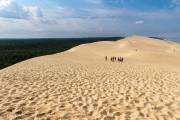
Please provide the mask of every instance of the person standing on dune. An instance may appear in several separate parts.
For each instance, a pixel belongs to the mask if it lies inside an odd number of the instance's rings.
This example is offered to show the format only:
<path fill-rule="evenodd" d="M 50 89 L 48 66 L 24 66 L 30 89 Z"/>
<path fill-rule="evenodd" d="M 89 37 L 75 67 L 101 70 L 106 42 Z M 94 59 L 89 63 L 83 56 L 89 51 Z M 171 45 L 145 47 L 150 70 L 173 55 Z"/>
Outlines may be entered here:
<path fill-rule="evenodd" d="M 107 55 L 105 58 L 105 61 L 109 60 L 108 59 Z"/>

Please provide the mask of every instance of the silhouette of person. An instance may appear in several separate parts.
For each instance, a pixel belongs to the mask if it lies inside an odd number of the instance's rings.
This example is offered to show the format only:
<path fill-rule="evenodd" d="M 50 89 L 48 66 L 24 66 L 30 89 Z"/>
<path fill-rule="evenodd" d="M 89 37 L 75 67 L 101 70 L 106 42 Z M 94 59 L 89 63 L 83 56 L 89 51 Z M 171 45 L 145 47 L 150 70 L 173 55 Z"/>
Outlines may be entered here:
<path fill-rule="evenodd" d="M 118 62 L 121 62 L 121 58 L 119 56 L 118 58 Z"/>
<path fill-rule="evenodd" d="M 107 55 L 105 58 L 106 62 L 108 59 Z"/>

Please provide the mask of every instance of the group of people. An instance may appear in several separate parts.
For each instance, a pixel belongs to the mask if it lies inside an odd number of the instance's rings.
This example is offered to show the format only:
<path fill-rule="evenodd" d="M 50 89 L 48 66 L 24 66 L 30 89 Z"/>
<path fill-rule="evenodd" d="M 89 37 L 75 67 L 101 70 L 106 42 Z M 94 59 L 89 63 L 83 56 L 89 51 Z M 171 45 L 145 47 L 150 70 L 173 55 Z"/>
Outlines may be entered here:
<path fill-rule="evenodd" d="M 124 60 L 124 58 L 122 57 L 114 57 L 114 56 L 110 58 L 111 62 L 116 62 L 114 61 L 123 62 Z M 108 57 L 106 55 L 105 60 L 108 61 Z"/>

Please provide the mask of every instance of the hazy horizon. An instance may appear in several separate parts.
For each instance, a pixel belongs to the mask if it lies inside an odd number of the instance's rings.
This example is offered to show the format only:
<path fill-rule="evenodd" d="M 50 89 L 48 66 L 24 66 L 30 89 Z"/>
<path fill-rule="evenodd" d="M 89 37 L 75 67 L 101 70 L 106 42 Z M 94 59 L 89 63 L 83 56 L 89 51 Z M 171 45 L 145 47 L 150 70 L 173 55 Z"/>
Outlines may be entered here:
<path fill-rule="evenodd" d="M 36 37 L 32 38 L 0 38 L 0 42 L 2 40 L 30 40 L 37 39 L 41 40 L 46 39 L 87 39 L 90 38 L 88 39 L 94 38 L 94 39 L 98 38 L 96 39 L 101 38 L 119 38 L 124 37 L 125 38 L 130 36 L 109 36 L 105 37 L 101 36 L 102 37 L 99 36 L 97 37 L 73 37 L 75 38 L 71 37 L 63 37 L 59 38 L 61 37 L 47 38 L 40 38 Z M 163 38 L 162 39 L 176 42 L 180 43 L 180 39 L 175 39 L 171 38 L 173 39 Z M 155 36 L 144 36 L 147 37 L 157 37 Z M 131 36 L 133 36 L 132 34 Z M 159 38 L 161 38 L 160 36 Z"/>

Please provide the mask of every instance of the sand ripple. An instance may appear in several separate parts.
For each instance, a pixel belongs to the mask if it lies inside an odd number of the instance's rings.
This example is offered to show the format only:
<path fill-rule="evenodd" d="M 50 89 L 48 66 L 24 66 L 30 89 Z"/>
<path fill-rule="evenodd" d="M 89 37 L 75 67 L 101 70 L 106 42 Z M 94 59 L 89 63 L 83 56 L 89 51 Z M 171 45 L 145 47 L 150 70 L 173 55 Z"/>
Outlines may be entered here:
<path fill-rule="evenodd" d="M 106 120 L 123 119 L 128 120 L 134 119 L 143 120 L 148 119 L 146 120 L 158 119 L 156 120 L 180 119 L 180 77 L 179 73 L 175 70 L 174 71 L 148 64 L 141 65 L 137 65 L 113 63 L 104 63 L 100 65 L 96 64 L 69 64 L 62 64 L 58 65 L 48 64 L 44 65 L 42 64 L 38 64 L 34 67 L 29 66 L 25 68 L 21 66 L 17 69 L 5 70 L 0 73 L 0 119 L 27 119 L 31 120 L 36 118 L 41 120 L 48 119 L 54 120 L 58 119 L 62 120 L 66 119 L 70 120 L 79 119 L 102 119 Z"/>

